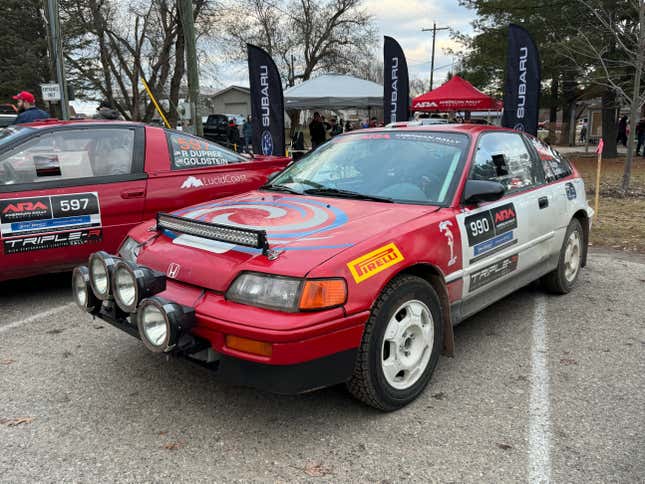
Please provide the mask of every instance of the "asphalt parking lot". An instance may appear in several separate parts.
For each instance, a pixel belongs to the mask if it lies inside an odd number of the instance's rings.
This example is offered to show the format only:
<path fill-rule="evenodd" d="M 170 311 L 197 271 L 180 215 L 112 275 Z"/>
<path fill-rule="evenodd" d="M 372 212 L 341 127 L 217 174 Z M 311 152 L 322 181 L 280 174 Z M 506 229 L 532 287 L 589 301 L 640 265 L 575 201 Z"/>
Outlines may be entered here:
<path fill-rule="evenodd" d="M 644 482 L 645 471 L 645 257 L 594 251 L 574 293 L 563 297 L 544 296 L 538 285 L 526 287 L 456 328 L 456 358 L 442 358 L 431 384 L 418 401 L 395 413 L 379 413 L 351 399 L 343 388 L 337 387 L 295 397 L 284 397 L 222 384 L 210 373 L 183 360 L 170 360 L 148 353 L 140 342 L 102 322 L 91 318 L 72 305 L 67 274 L 0 284 L 0 482 L 250 481 L 491 482 Z"/>

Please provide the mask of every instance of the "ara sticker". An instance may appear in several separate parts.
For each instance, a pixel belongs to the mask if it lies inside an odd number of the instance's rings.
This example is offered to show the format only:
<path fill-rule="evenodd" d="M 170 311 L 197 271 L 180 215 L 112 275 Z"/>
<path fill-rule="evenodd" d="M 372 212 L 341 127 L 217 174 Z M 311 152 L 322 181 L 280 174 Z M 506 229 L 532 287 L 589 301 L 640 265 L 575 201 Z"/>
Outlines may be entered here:
<path fill-rule="evenodd" d="M 402 254 L 394 243 L 389 244 L 377 249 L 349 262 L 347 265 L 354 278 L 355 282 L 359 283 L 404 260 Z"/>

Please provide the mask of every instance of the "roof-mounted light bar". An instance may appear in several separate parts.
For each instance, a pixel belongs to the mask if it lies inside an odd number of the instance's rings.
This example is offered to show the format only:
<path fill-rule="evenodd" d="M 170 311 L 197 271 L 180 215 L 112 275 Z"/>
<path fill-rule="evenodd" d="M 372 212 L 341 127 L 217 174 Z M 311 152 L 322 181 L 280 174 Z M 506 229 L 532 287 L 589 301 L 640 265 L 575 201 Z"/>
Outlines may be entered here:
<path fill-rule="evenodd" d="M 237 244 L 243 246 L 261 249 L 264 255 L 268 255 L 269 247 L 266 231 L 262 230 L 242 229 L 220 224 L 216 224 L 194 220 L 163 213 L 157 213 L 157 230 L 167 230 L 223 242 Z"/>

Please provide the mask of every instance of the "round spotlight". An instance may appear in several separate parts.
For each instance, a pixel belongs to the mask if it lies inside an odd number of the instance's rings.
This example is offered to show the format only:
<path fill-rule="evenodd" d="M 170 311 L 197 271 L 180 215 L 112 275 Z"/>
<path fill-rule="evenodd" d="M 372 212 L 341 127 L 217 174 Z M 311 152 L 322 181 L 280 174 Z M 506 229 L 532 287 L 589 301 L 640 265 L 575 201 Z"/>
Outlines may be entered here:
<path fill-rule="evenodd" d="M 105 252 L 101 251 L 92 254 L 89 259 L 90 284 L 94 293 L 100 300 L 110 299 L 110 279 L 115 265 L 119 259 L 109 255 Z"/>
<path fill-rule="evenodd" d="M 86 266 L 79 266 L 74 269 L 72 276 L 72 286 L 74 298 L 76 303 L 81 309 L 94 314 L 100 310 L 101 305 L 101 301 L 97 299 L 91 289 L 89 271 Z"/>
<path fill-rule="evenodd" d="M 112 293 L 119 308 L 128 313 L 134 313 L 141 299 L 151 296 L 165 290 L 166 284 L 165 274 L 154 271 L 146 267 L 138 266 L 134 263 L 128 261 L 120 260 L 115 266 L 112 275 Z"/>
<path fill-rule="evenodd" d="M 142 300 L 137 313 L 137 325 L 142 342 L 150 351 L 158 353 L 173 350 L 182 332 L 191 328 L 194 324 L 194 310 L 165 300 L 157 297 Z"/>
<path fill-rule="evenodd" d="M 117 305 L 124 311 L 130 313 L 135 311 L 138 302 L 137 285 L 136 277 L 127 263 L 119 262 L 114 269 L 112 281 L 112 291 Z"/>

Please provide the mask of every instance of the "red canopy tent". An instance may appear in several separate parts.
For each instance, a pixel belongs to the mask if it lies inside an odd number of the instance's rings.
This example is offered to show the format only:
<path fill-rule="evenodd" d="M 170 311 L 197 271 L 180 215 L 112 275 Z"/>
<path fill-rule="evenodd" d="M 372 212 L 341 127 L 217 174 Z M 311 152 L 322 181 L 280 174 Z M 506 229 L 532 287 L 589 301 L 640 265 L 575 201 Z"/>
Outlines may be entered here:
<path fill-rule="evenodd" d="M 478 111 L 501 110 L 502 106 L 501 102 L 483 93 L 477 89 L 467 81 L 456 75 L 442 85 L 435 89 L 419 96 L 412 100 L 411 111 Z"/>

